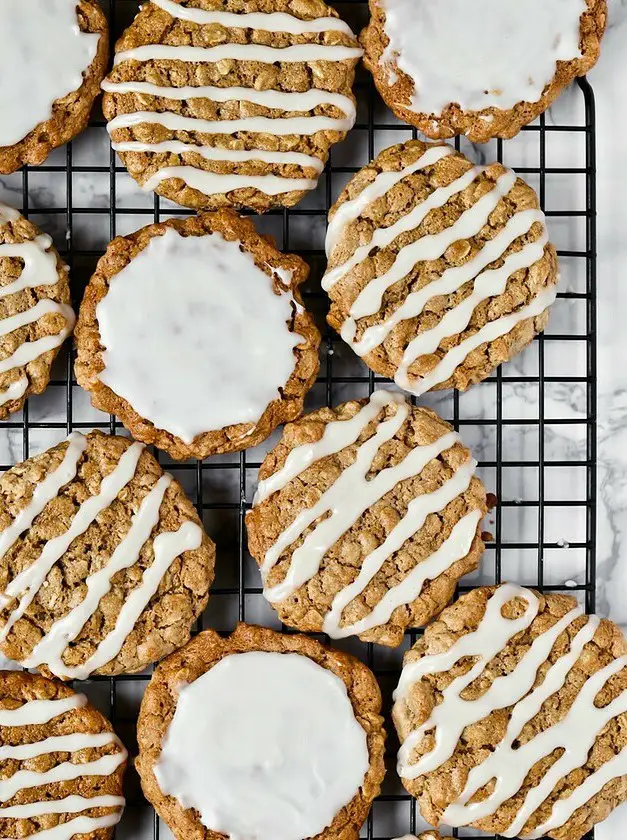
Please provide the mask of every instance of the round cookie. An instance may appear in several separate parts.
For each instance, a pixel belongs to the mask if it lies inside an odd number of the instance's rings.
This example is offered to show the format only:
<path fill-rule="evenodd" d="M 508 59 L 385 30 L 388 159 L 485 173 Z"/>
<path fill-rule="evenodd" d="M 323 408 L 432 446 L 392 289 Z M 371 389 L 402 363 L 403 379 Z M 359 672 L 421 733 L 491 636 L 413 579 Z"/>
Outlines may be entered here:
<path fill-rule="evenodd" d="M 25 164 L 41 164 L 53 149 L 71 140 L 86 127 L 94 100 L 100 91 L 100 83 L 105 75 L 108 55 L 108 24 L 97 0 L 4 0 L 0 5 L 0 77 L 4 80 L 0 90 L 0 173 L 7 174 L 15 171 Z"/>
<path fill-rule="evenodd" d="M 140 671 L 188 641 L 191 627 L 206 605 L 214 567 L 215 547 L 203 530 L 195 509 L 178 484 L 140 443 L 94 431 L 85 436 L 75 432 L 64 442 L 6 471 L 0 479 L 0 647 L 8 658 L 62 679 L 85 679 L 91 674 L 113 675 Z"/>
<path fill-rule="evenodd" d="M 364 61 L 386 103 L 399 118 L 413 125 L 429 138 L 442 139 L 464 134 L 472 142 L 485 142 L 495 137 L 510 138 L 547 109 L 567 85 L 590 70 L 597 61 L 607 18 L 607 0 L 525 0 L 475 0 L 471 6 L 464 0 L 447 0 L 434 4 L 426 0 L 369 0 L 372 19 L 360 37 L 365 50 Z"/>
<path fill-rule="evenodd" d="M 276 206 L 291 207 L 315 187 L 333 144 L 342 140 L 355 121 L 356 109 L 352 90 L 355 66 L 363 52 L 351 30 L 323 0 L 201 0 L 156 0 L 146 3 L 116 45 L 115 66 L 105 82 L 103 108 L 113 146 L 139 185 L 183 205 L 197 209 L 215 209 L 226 206 L 249 207 L 260 213 Z"/>
<path fill-rule="evenodd" d="M 88 703 L 87 698 L 59 682 L 22 672 L 0 671 L 0 761 L 2 765 L 2 807 L 0 811 L 0 833 L 5 839 L 35 837 L 68 840 L 79 836 L 84 840 L 107 840 L 113 836 L 114 827 L 120 820 L 125 802 L 121 792 L 127 753 L 108 721 Z"/>
<path fill-rule="evenodd" d="M 302 411 L 304 396 L 315 381 L 319 366 L 318 349 L 320 336 L 309 314 L 305 311 L 299 289 L 309 270 L 299 257 L 279 253 L 270 240 L 257 234 L 252 222 L 227 209 L 197 217 L 151 225 L 110 244 L 86 290 L 76 331 L 77 347 L 76 377 L 81 386 L 91 392 L 93 405 L 120 418 L 136 439 L 154 444 L 178 459 L 236 451 L 259 444 L 280 424 L 296 418 Z"/>
<path fill-rule="evenodd" d="M 498 366 L 523 349 L 547 325 L 548 309 L 555 299 L 559 277 L 556 251 L 548 241 L 546 222 L 534 190 L 499 163 L 478 167 L 448 145 L 426 144 L 416 140 L 388 148 L 351 180 L 330 212 L 327 239 L 328 269 L 321 283 L 332 301 L 327 320 L 370 368 L 416 396 L 433 389 L 454 388 L 463 390 L 487 377 Z"/>
<path fill-rule="evenodd" d="M 138 721 L 139 754 L 136 764 L 146 796 L 178 840 L 220 840 L 224 835 L 289 840 L 307 838 L 356 840 L 384 775 L 384 737 L 380 690 L 372 672 L 357 659 L 304 636 L 282 634 L 260 627 L 242 624 L 226 639 L 211 631 L 204 631 L 158 666 L 144 695 Z"/>
<path fill-rule="evenodd" d="M 333 639 L 356 635 L 364 641 L 393 646 L 401 644 L 406 628 L 422 626 L 448 603 L 460 578 L 477 567 L 482 552 L 481 521 L 487 510 L 485 488 L 474 475 L 476 463 L 451 427 L 428 409 L 412 407 L 401 394 L 381 390 L 367 400 L 348 402 L 334 409 L 323 408 L 286 427 L 279 445 L 266 456 L 259 473 L 260 482 L 251 511 L 246 516 L 249 550 L 261 568 L 265 595 L 284 623 L 299 630 L 326 633 Z"/>
<path fill-rule="evenodd" d="M 0 203 L 0 420 L 6 420 L 11 413 L 21 410 L 29 395 L 42 393 L 48 384 L 52 364 L 62 344 L 74 327 L 75 317 L 70 304 L 70 293 L 67 269 L 53 245 L 51 238 L 12 208 Z"/>
<path fill-rule="evenodd" d="M 555 840 L 579 840 L 627 797 L 627 644 L 619 628 L 607 620 L 585 615 L 574 598 L 560 594 L 542 594 L 511 584 L 470 591 L 442 613 L 406 655 L 392 713 L 401 744 L 397 769 L 407 790 L 417 797 L 422 816 L 432 825 L 468 826 L 504 837 L 549 837 Z"/>

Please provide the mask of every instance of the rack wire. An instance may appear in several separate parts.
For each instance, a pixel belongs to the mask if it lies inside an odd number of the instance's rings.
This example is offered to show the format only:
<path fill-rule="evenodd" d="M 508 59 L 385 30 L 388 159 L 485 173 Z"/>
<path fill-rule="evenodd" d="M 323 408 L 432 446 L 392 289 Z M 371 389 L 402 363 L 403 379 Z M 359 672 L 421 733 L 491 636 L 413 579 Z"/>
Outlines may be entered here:
<path fill-rule="evenodd" d="M 461 592 L 476 585 L 510 579 L 549 591 L 570 591 L 592 612 L 595 603 L 596 393 L 596 250 L 595 113 L 593 90 L 583 78 L 568 96 L 568 118 L 557 120 L 546 114 L 513 140 L 476 148 L 458 139 L 456 146 L 477 159 L 497 159 L 511 166 L 538 189 L 561 260 L 562 284 L 551 326 L 527 351 L 466 394 L 443 392 L 422 399 L 455 425 L 479 459 L 481 477 L 499 501 L 485 528 L 492 533 L 480 572 L 462 581 Z M 138 190 L 109 147 L 103 119 L 96 117 L 85 134 L 52 155 L 46 164 L 0 179 L 0 195 L 51 234 L 70 267 L 74 302 L 78 307 L 84 286 L 110 238 L 164 218 L 190 212 Z M 302 255 L 313 269 L 305 292 L 306 304 L 316 315 L 324 335 L 321 373 L 308 399 L 307 410 L 367 395 L 386 381 L 369 372 L 324 323 L 326 299 L 318 284 L 325 265 L 323 241 L 327 212 L 348 178 L 384 147 L 416 135 L 385 110 L 368 75 L 361 70 L 356 86 L 359 103 L 357 124 L 344 144 L 335 148 L 317 191 L 294 209 L 272 212 L 257 220 L 258 229 L 274 234 L 280 248 Z M 206 616 L 198 624 L 230 631 L 238 619 L 280 627 L 262 596 L 258 572 L 246 549 L 244 517 L 249 508 L 261 459 L 277 438 L 276 433 L 263 447 L 201 462 L 171 463 L 163 453 L 155 453 L 188 491 L 218 548 L 217 575 Z M 73 429 L 101 428 L 124 434 L 119 422 L 90 408 L 73 375 L 73 360 L 70 353 L 59 360 L 48 391 L 2 425 L 5 443 L 0 445 L 1 470 L 57 442 Z M 415 803 L 402 789 L 394 771 L 395 737 L 389 730 L 387 779 L 362 832 L 370 840 L 381 840 L 422 829 Z M 142 674 L 91 680 L 81 686 L 112 720 L 132 754 L 136 750 L 135 723 L 141 697 L 151 671 Z M 132 768 L 127 777 L 128 808 L 115 836 L 123 838 L 164 840 L 170 836 L 143 797 Z M 402 655 L 419 634 L 411 630 L 399 652 L 347 640 L 340 645 L 369 663 L 381 683 L 387 714 Z M 103 0 L 115 40 L 137 11 L 137 0 Z M 345 0 L 335 6 L 357 31 L 366 21 L 367 0 Z M 458 837 L 476 837 L 472 831 L 460 831 Z"/>

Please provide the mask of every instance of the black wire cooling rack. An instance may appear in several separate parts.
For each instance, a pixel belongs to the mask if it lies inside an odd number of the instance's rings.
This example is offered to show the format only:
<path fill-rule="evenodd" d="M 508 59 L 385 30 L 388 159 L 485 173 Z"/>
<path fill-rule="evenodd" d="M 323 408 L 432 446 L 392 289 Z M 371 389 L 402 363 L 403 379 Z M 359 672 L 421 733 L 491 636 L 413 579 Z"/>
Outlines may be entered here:
<path fill-rule="evenodd" d="M 585 78 L 568 94 L 569 116 L 563 121 L 546 114 L 513 140 L 474 149 L 458 138 L 457 147 L 480 159 L 497 159 L 511 166 L 537 188 L 561 257 L 562 287 L 549 330 L 519 357 L 466 395 L 444 392 L 426 399 L 457 427 L 480 460 L 481 477 L 499 501 L 485 528 L 494 536 L 488 544 L 481 574 L 465 580 L 460 588 L 507 579 L 549 590 L 565 590 L 576 594 L 590 612 L 595 606 L 596 383 L 595 289 L 596 267 L 595 109 L 593 91 Z M 109 238 L 163 218 L 190 212 L 137 191 L 107 143 L 104 120 L 95 118 L 86 133 L 42 165 L 0 180 L 3 196 L 39 224 L 53 234 L 70 268 L 75 304 Z M 308 400 L 308 409 L 371 393 L 383 381 L 368 371 L 324 324 L 326 298 L 318 284 L 325 265 L 323 242 L 327 211 L 348 178 L 384 147 L 412 136 L 413 132 L 384 109 L 367 74 L 359 70 L 357 85 L 359 104 L 357 124 L 343 145 L 336 147 L 316 192 L 293 210 L 272 212 L 256 221 L 260 231 L 273 233 L 280 248 L 303 255 L 313 270 L 304 296 L 324 332 L 321 374 Z M 231 630 L 238 619 L 276 626 L 276 617 L 263 601 L 258 573 L 246 549 L 244 517 L 252 498 L 259 464 L 276 436 L 262 448 L 196 463 L 171 464 L 161 452 L 158 456 L 191 495 L 218 549 L 217 576 L 204 622 L 221 630 Z M 2 470 L 59 440 L 73 429 L 98 428 L 124 432 L 115 420 L 92 410 L 74 380 L 70 355 L 59 360 L 50 388 L 3 425 L 7 442 Z M 389 731 L 389 770 L 383 793 L 375 803 L 362 832 L 369 840 L 394 837 L 421 829 L 415 804 L 400 786 L 394 770 L 395 736 Z M 96 678 L 81 686 L 113 721 L 132 754 L 136 749 L 134 722 L 149 672 L 115 678 Z M 171 836 L 143 798 L 133 769 L 128 770 L 128 806 L 116 837 L 138 840 Z M 387 713 L 402 654 L 416 639 L 414 630 L 398 652 L 350 640 L 341 645 L 365 660 L 380 679 Z M 137 11 L 137 0 L 105 0 L 115 40 Z M 367 0 L 347 0 L 336 7 L 356 30 L 366 21 Z M 87 144 L 97 141 L 106 158 L 95 162 L 83 155 Z M 99 184 L 98 195 L 83 191 L 86 181 Z M 41 189 L 41 178 L 53 178 L 56 189 Z M 100 233 L 85 233 L 95 221 Z M 557 205 L 552 204 L 557 183 Z"/>

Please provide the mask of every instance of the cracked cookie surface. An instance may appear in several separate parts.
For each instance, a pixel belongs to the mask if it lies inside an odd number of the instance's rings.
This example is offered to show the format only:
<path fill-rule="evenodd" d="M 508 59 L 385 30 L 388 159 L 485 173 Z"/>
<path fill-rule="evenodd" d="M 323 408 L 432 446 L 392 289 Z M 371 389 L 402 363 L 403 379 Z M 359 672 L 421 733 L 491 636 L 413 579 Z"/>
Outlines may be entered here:
<path fill-rule="evenodd" d="M 412 407 L 398 394 L 380 390 L 368 401 L 352 401 L 332 409 L 323 408 L 286 427 L 280 442 L 266 457 L 259 471 L 260 485 L 246 520 L 249 550 L 261 568 L 265 594 L 284 623 L 302 631 L 325 632 L 334 638 L 355 635 L 365 641 L 395 646 L 401 643 L 406 628 L 421 626 L 441 610 L 451 598 L 458 580 L 477 566 L 482 552 L 481 520 L 487 508 L 485 489 L 475 475 L 473 457 L 450 426 L 429 409 Z"/>
<path fill-rule="evenodd" d="M 6 471 L 0 479 L 0 619 L 0 647 L 8 658 L 64 679 L 84 679 L 91 673 L 112 675 L 139 671 L 188 641 L 191 627 L 206 605 L 214 567 L 215 547 L 203 531 L 195 509 L 178 483 L 165 473 L 152 455 L 141 444 L 95 431 L 85 436 L 75 433 L 65 442 Z"/>

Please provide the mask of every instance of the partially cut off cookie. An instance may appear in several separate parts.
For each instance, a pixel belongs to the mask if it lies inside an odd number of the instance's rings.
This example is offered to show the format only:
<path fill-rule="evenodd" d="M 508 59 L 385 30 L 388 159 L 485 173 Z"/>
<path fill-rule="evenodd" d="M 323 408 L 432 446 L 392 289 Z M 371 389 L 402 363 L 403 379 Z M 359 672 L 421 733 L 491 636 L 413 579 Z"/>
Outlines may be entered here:
<path fill-rule="evenodd" d="M 257 234 L 253 224 L 228 209 L 211 214 L 152 225 L 110 244 L 86 290 L 76 331 L 78 354 L 76 373 L 79 384 L 91 392 L 93 405 L 118 416 L 137 440 L 154 444 L 178 459 L 236 451 L 259 444 L 281 423 L 295 419 L 302 411 L 303 401 L 318 372 L 319 333 L 303 305 L 298 286 L 307 278 L 308 268 L 300 258 L 278 252 L 270 240 Z"/>
<path fill-rule="evenodd" d="M 2 804 L 0 811 L 0 833 L 4 839 L 39 837 L 43 840 L 68 840 L 78 837 L 88 840 L 109 840 L 113 835 L 115 825 L 120 821 L 125 802 L 122 792 L 123 777 L 127 761 L 127 752 L 107 720 L 88 703 L 87 697 L 58 682 L 24 672 L 0 671 L 0 759 L 3 763 Z"/>
<path fill-rule="evenodd" d="M 503 164 L 475 165 L 449 145 L 426 144 L 415 139 L 386 149 L 350 181 L 331 210 L 326 245 L 329 266 L 321 283 L 332 301 L 327 320 L 373 371 L 389 378 L 414 395 L 445 388 L 465 389 L 489 376 L 495 368 L 522 350 L 547 325 L 549 309 L 556 297 L 559 276 L 556 250 L 549 242 L 545 217 L 534 190 Z"/>
<path fill-rule="evenodd" d="M 8 658 L 61 679 L 85 679 L 92 674 L 114 675 L 139 671 L 188 641 L 191 627 L 206 605 L 214 568 L 215 550 L 183 488 L 166 473 L 142 444 L 94 431 L 86 436 L 75 432 L 64 442 L 6 471 L 0 479 L 0 649 Z"/>
<path fill-rule="evenodd" d="M 178 840 L 218 840 L 227 837 L 253 837 L 259 840 L 336 840 L 356 840 L 384 775 L 384 737 L 380 691 L 373 673 L 355 657 L 328 648 L 305 636 L 281 634 L 265 628 L 241 624 L 225 639 L 212 630 L 203 632 L 157 667 L 144 696 L 138 721 L 139 754 L 136 763 L 145 795 Z"/>
<path fill-rule="evenodd" d="M 485 142 L 494 137 L 509 138 L 547 109 L 565 87 L 595 66 L 607 20 L 607 0 L 472 0 L 370 0 L 371 21 L 360 37 L 365 49 L 365 64 L 371 72 L 381 96 L 399 118 L 415 126 L 431 139 L 444 139 L 463 133 L 473 142 Z"/>
<path fill-rule="evenodd" d="M 106 18 L 97 0 L 3 0 L 0 4 L 0 166 L 0 173 L 12 173 L 24 164 L 41 164 L 53 149 L 72 139 L 86 127 L 94 100 L 98 94 L 106 69 L 108 54 L 108 27 Z"/>
<path fill-rule="evenodd" d="M 322 0 L 197 0 L 154 0 L 146 3 L 116 45 L 115 65 L 104 84 L 103 108 L 114 148 L 140 186 L 192 208 L 249 207 L 261 213 L 274 206 L 291 207 L 315 187 L 333 144 L 343 139 L 356 120 L 356 105 L 352 90 L 355 66 L 363 52 L 349 26 Z"/>
<path fill-rule="evenodd" d="M 472 590 L 442 612 L 405 656 L 403 671 L 394 698 L 393 718 L 401 741 L 397 769 L 407 790 L 417 798 L 421 813 L 430 824 L 472 828 L 509 838 L 552 838 L 556 840 L 579 840 L 627 798 L 627 644 L 619 628 L 608 620 L 586 615 L 573 597 L 555 593 L 544 594 L 512 584 Z"/>
<path fill-rule="evenodd" d="M 73 330 L 75 318 L 70 302 L 70 292 L 67 266 L 63 263 L 50 238 L 14 209 L 0 203 L 0 420 L 6 420 L 11 413 L 21 410 L 29 395 L 42 393 L 48 384 L 52 365 L 63 343 Z"/>
<path fill-rule="evenodd" d="M 259 471 L 260 481 L 252 509 L 246 516 L 249 549 L 261 569 L 265 594 L 284 623 L 301 631 L 325 632 L 332 638 L 356 636 L 365 641 L 394 646 L 401 644 L 406 628 L 422 626 L 448 603 L 460 578 L 477 567 L 483 548 L 480 523 L 487 509 L 485 488 L 474 475 L 476 463 L 453 429 L 430 410 L 411 406 L 401 394 L 378 390 L 369 400 L 348 402 L 334 409 L 323 408 L 286 427 L 278 446 L 268 454 Z"/>

